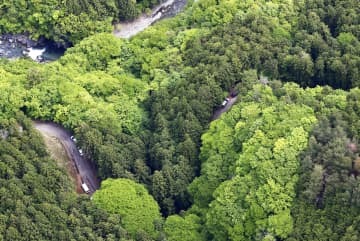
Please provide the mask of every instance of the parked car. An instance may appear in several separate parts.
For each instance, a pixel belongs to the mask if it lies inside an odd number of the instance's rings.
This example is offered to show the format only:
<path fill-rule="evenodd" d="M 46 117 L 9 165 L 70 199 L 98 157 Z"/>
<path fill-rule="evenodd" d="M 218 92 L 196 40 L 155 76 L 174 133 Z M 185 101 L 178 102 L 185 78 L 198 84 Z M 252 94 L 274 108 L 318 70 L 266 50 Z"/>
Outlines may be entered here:
<path fill-rule="evenodd" d="M 84 154 L 82 149 L 79 149 L 79 152 L 80 156 L 83 156 Z"/>
<path fill-rule="evenodd" d="M 221 106 L 224 107 L 227 105 L 230 99 L 228 98 L 224 98 L 226 99 L 222 102 Z"/>
<path fill-rule="evenodd" d="M 75 142 L 77 142 L 76 138 L 73 136 L 70 137 L 71 139 L 72 140 Z"/>
<path fill-rule="evenodd" d="M 84 192 L 88 194 L 90 193 L 90 190 L 86 183 L 82 183 L 81 186 Z"/>

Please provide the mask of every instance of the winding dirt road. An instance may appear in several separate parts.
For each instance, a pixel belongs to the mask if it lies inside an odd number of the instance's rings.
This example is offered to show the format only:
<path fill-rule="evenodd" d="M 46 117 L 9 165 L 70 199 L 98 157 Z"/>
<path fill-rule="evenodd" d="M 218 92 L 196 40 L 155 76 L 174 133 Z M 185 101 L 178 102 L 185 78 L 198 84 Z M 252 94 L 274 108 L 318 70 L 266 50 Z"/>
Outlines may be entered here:
<path fill-rule="evenodd" d="M 34 127 L 45 137 L 50 137 L 54 138 L 60 142 L 62 146 L 65 150 L 69 160 L 73 162 L 77 176 L 80 176 L 80 180 L 77 180 L 77 186 L 79 187 L 83 181 L 86 183 L 90 190 L 89 195 L 93 194 L 100 186 L 100 182 L 97 176 L 96 169 L 92 161 L 81 156 L 75 142 L 71 138 L 71 133 L 60 125 L 51 122 L 39 121 L 33 121 Z M 225 107 L 222 107 L 215 111 L 212 117 L 212 121 L 217 119 L 224 113 L 228 111 L 237 100 L 237 96 L 233 97 L 229 97 L 229 101 Z M 68 170 L 70 176 L 72 172 Z"/>
<path fill-rule="evenodd" d="M 95 167 L 91 161 L 81 156 L 74 141 L 70 139 L 71 133 L 61 126 L 57 124 L 49 122 L 37 121 L 33 121 L 34 126 L 41 134 L 53 137 L 57 139 L 61 143 L 65 150 L 70 160 L 74 162 L 76 169 L 82 180 L 82 181 L 86 183 L 90 190 L 90 194 L 94 193 L 98 189 L 100 185 L 99 180 L 97 176 Z"/>

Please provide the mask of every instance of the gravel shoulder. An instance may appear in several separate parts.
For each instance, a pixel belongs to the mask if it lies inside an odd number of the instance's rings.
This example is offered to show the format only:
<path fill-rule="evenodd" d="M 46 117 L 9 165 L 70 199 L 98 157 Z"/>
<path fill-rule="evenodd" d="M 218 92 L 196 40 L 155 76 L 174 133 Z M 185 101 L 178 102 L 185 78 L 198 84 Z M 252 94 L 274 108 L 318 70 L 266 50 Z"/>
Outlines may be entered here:
<path fill-rule="evenodd" d="M 89 160 L 80 155 L 77 147 L 75 142 L 70 138 L 71 134 L 68 130 L 57 124 L 49 122 L 37 121 L 33 122 L 35 128 L 44 136 L 45 140 L 50 137 L 57 140 L 62 146 L 64 148 L 68 158 L 72 163 L 75 168 L 76 174 L 77 183 L 82 182 L 86 183 L 90 190 L 90 194 L 94 193 L 98 189 L 100 184 L 94 164 Z M 55 154 L 53 148 L 48 148 L 52 155 Z M 70 176 L 74 176 L 71 170 L 69 173 Z M 70 170 L 67 168 L 68 172 Z"/>

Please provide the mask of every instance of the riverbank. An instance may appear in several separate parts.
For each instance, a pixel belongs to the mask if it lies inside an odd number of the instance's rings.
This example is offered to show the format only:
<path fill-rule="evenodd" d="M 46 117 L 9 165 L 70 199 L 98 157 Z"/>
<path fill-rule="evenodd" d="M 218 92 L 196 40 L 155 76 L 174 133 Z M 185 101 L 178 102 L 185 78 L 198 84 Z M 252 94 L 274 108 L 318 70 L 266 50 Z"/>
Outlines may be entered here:
<path fill-rule="evenodd" d="M 156 22 L 160 20 L 168 17 L 172 17 L 176 15 L 184 9 L 187 3 L 187 0 L 168 0 L 152 9 L 151 13 L 147 14 L 143 14 L 139 17 L 133 21 L 119 23 L 114 26 L 114 32 L 113 32 L 116 37 L 123 38 L 129 38 L 141 32 Z"/>
<path fill-rule="evenodd" d="M 23 58 L 29 58 L 40 63 L 53 61 L 61 57 L 65 52 L 67 48 L 59 48 L 58 44 L 52 41 L 41 38 L 36 41 L 31 40 L 26 34 L 4 34 L 0 36 L 0 58 L 14 59 Z M 114 26 L 115 29 L 113 33 L 116 37 L 123 38 L 129 38 L 141 32 L 156 22 L 162 19 L 175 16 L 184 9 L 188 1 L 186 0 L 168 0 L 152 9 L 151 13 L 147 14 L 143 14 L 133 21 L 119 23 Z"/>

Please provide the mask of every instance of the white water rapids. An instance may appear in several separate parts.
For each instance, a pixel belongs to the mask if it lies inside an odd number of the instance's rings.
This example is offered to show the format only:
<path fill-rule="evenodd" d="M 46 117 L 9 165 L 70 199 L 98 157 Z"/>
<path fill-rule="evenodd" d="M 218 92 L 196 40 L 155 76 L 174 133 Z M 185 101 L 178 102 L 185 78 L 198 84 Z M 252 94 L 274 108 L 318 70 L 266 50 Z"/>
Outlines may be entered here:
<path fill-rule="evenodd" d="M 46 48 L 39 49 L 35 48 L 27 48 L 27 51 L 29 52 L 26 53 L 31 59 L 35 61 L 39 61 L 41 57 L 46 50 Z"/>

